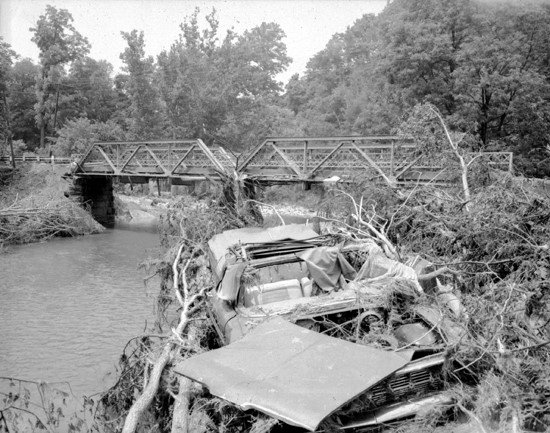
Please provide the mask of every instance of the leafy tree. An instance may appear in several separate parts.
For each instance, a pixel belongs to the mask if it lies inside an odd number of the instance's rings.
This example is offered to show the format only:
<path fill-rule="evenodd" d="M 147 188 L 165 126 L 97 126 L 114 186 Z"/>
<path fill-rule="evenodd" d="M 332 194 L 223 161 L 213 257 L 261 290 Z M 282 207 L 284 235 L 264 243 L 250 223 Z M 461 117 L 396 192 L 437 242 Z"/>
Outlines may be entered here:
<path fill-rule="evenodd" d="M 12 118 L 12 128 L 14 139 L 24 141 L 31 151 L 39 145 L 40 131 L 37 127 L 35 117 L 34 106 L 36 102 L 36 93 L 35 88 L 40 69 L 40 67 L 36 65 L 29 59 L 22 59 L 14 64 L 11 71 L 11 82 L 9 88 L 9 96 Z"/>
<path fill-rule="evenodd" d="M 10 45 L 4 42 L 2 38 L 0 38 L 0 96 L 1 106 L 0 117 L 3 125 L 2 132 L 3 137 L 9 145 L 12 158 L 14 155 L 13 151 L 12 138 L 11 117 L 10 106 L 8 100 L 8 85 L 10 78 L 9 76 L 12 63 L 16 53 L 12 50 Z"/>
<path fill-rule="evenodd" d="M 128 130 L 129 121 L 128 117 L 130 110 L 130 106 L 131 104 L 128 92 L 128 86 L 129 76 L 126 74 L 117 74 L 114 78 L 114 111 L 110 119 L 113 120 L 124 128 L 124 130 Z"/>
<path fill-rule="evenodd" d="M 365 15 L 344 33 L 335 34 L 324 49 L 313 57 L 308 63 L 304 78 L 293 77 L 287 87 L 285 95 L 303 125 L 314 134 L 335 134 L 363 133 L 384 130 L 386 125 L 372 121 L 373 110 L 381 120 L 387 112 L 387 104 L 383 104 L 384 98 L 377 97 L 380 79 L 377 70 L 376 56 L 380 45 L 376 18 L 372 15 Z"/>
<path fill-rule="evenodd" d="M 54 147 L 54 154 L 58 156 L 68 156 L 82 153 L 93 143 L 97 141 L 123 140 L 126 138 L 121 126 L 110 120 L 106 122 L 98 122 L 85 118 L 76 118 L 68 121 L 59 131 L 59 137 Z"/>
<path fill-rule="evenodd" d="M 287 88 L 286 101 L 301 123 L 320 129 L 331 129 L 340 133 L 390 133 L 419 103 L 432 103 L 451 129 L 477 136 L 477 146 L 486 150 L 514 150 L 518 166 L 529 175 L 549 175 L 550 166 L 545 149 L 550 140 L 550 72 L 550 5 L 503 5 L 471 0 L 394 0 L 376 17 L 366 15 L 345 32 L 334 36 L 323 50 L 311 59 L 303 78 L 293 78 Z"/>
<path fill-rule="evenodd" d="M 70 104 L 63 109 L 64 113 L 60 113 L 60 123 L 63 124 L 63 118 L 79 117 L 83 116 L 89 119 L 104 122 L 111 118 L 115 110 L 117 99 L 117 94 L 114 87 L 114 81 L 112 77 L 113 71 L 112 65 L 102 59 L 98 61 L 88 57 L 84 57 L 73 62 L 71 66 L 69 74 L 66 81 L 67 92 L 70 99 Z"/>
<path fill-rule="evenodd" d="M 264 137 L 271 136 L 300 136 L 305 134 L 300 125 L 296 120 L 291 110 L 285 107 L 277 97 L 272 96 L 257 98 L 252 106 L 248 109 L 244 109 L 237 111 L 229 112 L 214 138 L 217 143 L 225 147 L 239 152 L 258 144 Z M 236 145 L 237 139 L 241 146 Z"/>
<path fill-rule="evenodd" d="M 164 129 L 162 111 L 157 90 L 154 85 L 155 77 L 154 59 L 150 56 L 145 57 L 145 44 L 143 32 L 131 31 L 133 32 L 120 32 L 128 45 L 120 56 L 125 65 L 124 69 L 128 74 L 128 78 L 125 84 L 124 88 L 127 93 L 130 103 L 128 112 L 129 122 L 128 126 L 130 138 L 135 139 L 162 138 Z"/>
<path fill-rule="evenodd" d="M 64 66 L 80 58 L 88 53 L 90 46 L 86 38 L 76 31 L 72 23 L 73 19 L 71 14 L 65 9 L 57 9 L 51 5 L 47 5 L 45 14 L 40 16 L 35 27 L 29 28 L 33 33 L 32 41 L 38 46 L 41 69 L 41 73 L 36 86 L 37 102 L 35 107 L 37 123 L 40 129 L 40 146 L 44 148 L 45 134 L 48 123 L 55 130 L 55 117 L 57 113 L 58 97 L 60 90 L 60 81 L 64 74 Z"/>
<path fill-rule="evenodd" d="M 273 106 L 281 87 L 274 77 L 288 66 L 290 60 L 286 54 L 286 47 L 283 42 L 284 31 L 275 23 L 264 23 L 239 35 L 230 30 L 221 41 L 218 34 L 219 24 L 214 10 L 206 16 L 207 28 L 201 31 L 198 25 L 198 9 L 180 25 L 181 33 L 169 51 L 163 51 L 158 57 L 161 96 L 165 104 L 173 136 L 186 137 L 198 137 L 210 142 L 217 140 L 224 143 L 234 150 L 241 150 L 249 145 L 256 124 L 258 133 L 266 128 L 253 121 L 254 114 Z M 286 113 L 288 111 L 274 109 L 270 112 Z M 254 143 L 258 140 L 256 135 Z"/>
<path fill-rule="evenodd" d="M 533 56 L 533 52 L 540 52 L 550 41 L 550 34 L 547 29 L 550 24 L 550 15 L 544 16 L 534 11 L 525 11 L 494 8 L 483 12 L 484 21 L 480 19 L 476 27 L 477 31 L 464 44 L 457 57 L 458 65 L 454 75 L 455 92 L 459 103 L 458 111 L 465 122 L 474 122 L 482 143 L 487 146 L 492 138 L 506 137 L 513 133 L 508 127 L 511 122 L 520 121 L 524 114 L 515 110 L 515 104 L 527 99 L 537 101 L 537 95 L 544 95 L 548 93 L 547 77 L 540 71 L 538 59 Z"/>

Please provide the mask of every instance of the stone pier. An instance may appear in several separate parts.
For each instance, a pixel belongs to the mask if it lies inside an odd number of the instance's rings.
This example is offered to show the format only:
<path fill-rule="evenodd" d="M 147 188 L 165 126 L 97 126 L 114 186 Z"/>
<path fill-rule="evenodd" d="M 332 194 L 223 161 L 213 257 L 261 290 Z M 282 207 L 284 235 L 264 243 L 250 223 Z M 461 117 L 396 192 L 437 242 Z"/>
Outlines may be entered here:
<path fill-rule="evenodd" d="M 112 177 L 102 176 L 95 176 L 91 177 L 74 177 L 72 185 L 66 195 L 68 197 L 82 205 L 84 207 L 89 208 L 94 219 L 104 226 L 110 228 L 114 227 L 115 221 L 114 196 L 113 193 L 113 182 Z"/>

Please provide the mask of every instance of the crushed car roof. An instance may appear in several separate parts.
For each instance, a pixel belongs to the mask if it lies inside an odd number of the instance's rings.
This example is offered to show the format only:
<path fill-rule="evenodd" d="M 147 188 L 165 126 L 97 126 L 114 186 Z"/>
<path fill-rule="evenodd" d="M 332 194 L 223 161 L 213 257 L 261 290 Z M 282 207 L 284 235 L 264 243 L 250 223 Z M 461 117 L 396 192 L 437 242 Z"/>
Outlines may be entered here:
<path fill-rule="evenodd" d="M 287 423 L 314 431 L 323 420 L 351 400 L 407 364 L 412 356 L 409 352 L 393 353 L 323 335 L 288 322 L 281 318 L 273 318 L 261 324 L 240 340 L 227 346 L 189 358 L 178 364 L 175 371 L 207 386 L 211 393 L 246 409 L 254 408 Z"/>
<path fill-rule="evenodd" d="M 292 224 L 290 225 L 280 226 L 268 228 L 256 227 L 252 227 L 230 230 L 225 231 L 216 235 L 208 242 L 209 248 L 212 254 L 216 264 L 216 274 L 221 275 L 226 267 L 226 255 L 228 248 L 238 243 L 247 244 L 275 243 L 279 241 L 290 240 L 300 241 L 314 238 L 319 236 L 310 225 L 298 224 Z"/>

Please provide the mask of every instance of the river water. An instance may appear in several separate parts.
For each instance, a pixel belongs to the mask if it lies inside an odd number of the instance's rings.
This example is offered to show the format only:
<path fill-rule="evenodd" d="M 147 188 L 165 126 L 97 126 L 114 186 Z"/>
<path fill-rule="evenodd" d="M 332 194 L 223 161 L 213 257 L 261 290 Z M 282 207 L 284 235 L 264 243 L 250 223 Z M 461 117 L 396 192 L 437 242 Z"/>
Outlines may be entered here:
<path fill-rule="evenodd" d="M 35 381 L 68 382 L 76 396 L 91 395 L 107 389 L 115 379 L 112 373 L 124 346 L 129 339 L 144 332 L 147 322 L 154 322 L 154 303 L 159 284 L 157 277 L 144 284 L 145 271 L 138 270 L 138 264 L 148 257 L 158 257 L 158 235 L 152 232 L 114 229 L 100 234 L 78 238 L 52 240 L 44 243 L 27 245 L 10 248 L 8 253 L 0 255 L 0 375 Z"/>

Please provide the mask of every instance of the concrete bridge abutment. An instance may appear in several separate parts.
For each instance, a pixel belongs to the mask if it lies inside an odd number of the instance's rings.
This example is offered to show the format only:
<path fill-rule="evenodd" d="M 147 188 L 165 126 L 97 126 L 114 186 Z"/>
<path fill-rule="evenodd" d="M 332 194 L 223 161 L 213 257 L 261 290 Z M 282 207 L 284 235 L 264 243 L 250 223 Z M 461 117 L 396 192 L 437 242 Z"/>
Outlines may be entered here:
<path fill-rule="evenodd" d="M 115 223 L 115 213 L 113 189 L 113 178 L 105 176 L 95 176 L 93 177 L 77 177 L 73 178 L 73 182 L 66 195 L 70 198 L 84 207 L 89 208 L 94 219 L 105 227 L 110 228 L 114 227 Z"/>

